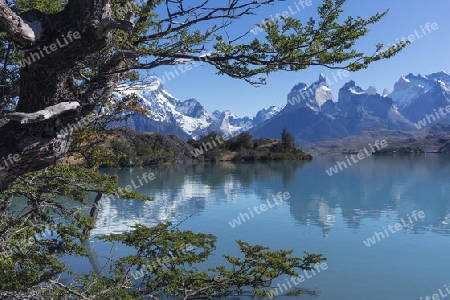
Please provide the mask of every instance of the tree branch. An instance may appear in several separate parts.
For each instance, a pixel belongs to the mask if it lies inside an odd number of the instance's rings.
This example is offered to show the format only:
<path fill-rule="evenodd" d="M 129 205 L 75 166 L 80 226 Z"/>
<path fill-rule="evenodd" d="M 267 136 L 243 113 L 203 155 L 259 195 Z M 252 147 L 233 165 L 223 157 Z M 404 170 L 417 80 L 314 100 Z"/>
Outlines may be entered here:
<path fill-rule="evenodd" d="M 227 7 L 208 7 L 210 0 L 204 0 L 201 4 L 185 9 L 182 4 L 183 0 L 182 0 L 172 2 L 179 2 L 178 9 L 177 11 L 172 11 L 168 3 L 172 1 L 167 1 L 166 5 L 167 17 L 158 22 L 158 27 L 162 28 L 165 27 L 165 29 L 141 38 L 137 43 L 147 41 L 151 41 L 157 39 L 166 37 L 166 36 L 183 30 L 191 27 L 196 24 L 214 20 L 233 20 L 238 19 L 244 16 L 253 14 L 253 11 L 264 5 L 270 4 L 275 2 L 275 0 L 266 0 L 262 1 L 252 0 L 244 2 L 240 0 L 231 0 Z"/>
<path fill-rule="evenodd" d="M 23 46 L 29 46 L 36 42 L 42 36 L 43 32 L 43 28 L 41 22 L 37 21 L 29 22 L 16 14 L 8 5 L 4 0 L 0 0 L 0 31 L 6 32 L 9 37 L 14 41 Z"/>
<path fill-rule="evenodd" d="M 76 111 L 80 108 L 80 104 L 77 102 L 62 102 L 52 106 L 50 106 L 45 109 L 32 113 L 14 112 L 16 113 L 7 114 L 6 117 L 10 120 L 17 121 L 23 124 L 28 124 L 35 123 L 54 118 L 62 114 L 67 112 Z"/>

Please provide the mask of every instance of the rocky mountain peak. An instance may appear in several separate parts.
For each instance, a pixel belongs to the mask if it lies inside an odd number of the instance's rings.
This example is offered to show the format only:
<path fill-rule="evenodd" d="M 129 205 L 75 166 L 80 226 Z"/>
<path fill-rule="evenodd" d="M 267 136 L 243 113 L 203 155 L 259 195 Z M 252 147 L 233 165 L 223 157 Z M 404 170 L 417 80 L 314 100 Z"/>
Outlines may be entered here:
<path fill-rule="evenodd" d="M 450 104 L 450 75 L 444 71 L 423 75 L 419 74 L 416 76 L 411 73 L 406 76 L 402 76 L 398 82 L 394 86 L 394 92 L 389 95 L 389 97 L 393 98 L 399 109 L 400 113 L 413 122 L 420 120 L 424 117 L 425 114 L 432 114 L 434 109 L 438 110 Z M 445 122 L 450 121 L 450 115 L 439 116 L 439 120 L 434 120 L 436 121 Z"/>
<path fill-rule="evenodd" d="M 305 83 L 300 83 L 294 86 L 290 93 L 288 94 L 287 99 L 288 105 L 295 106 L 302 106 L 309 107 L 316 111 L 320 111 L 322 106 L 328 101 L 335 102 L 335 100 L 333 97 L 332 92 L 326 81 L 326 77 L 321 73 L 318 80 L 309 86 Z"/>

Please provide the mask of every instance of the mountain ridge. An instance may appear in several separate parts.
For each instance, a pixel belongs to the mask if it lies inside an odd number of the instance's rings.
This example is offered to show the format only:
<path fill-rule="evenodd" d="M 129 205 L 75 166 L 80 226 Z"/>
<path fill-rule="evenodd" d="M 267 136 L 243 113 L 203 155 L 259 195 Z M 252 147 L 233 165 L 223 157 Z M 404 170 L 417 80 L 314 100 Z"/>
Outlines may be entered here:
<path fill-rule="evenodd" d="M 217 110 L 210 112 L 206 110 L 200 102 L 193 98 L 182 101 L 176 98 L 166 91 L 160 81 L 156 77 L 152 77 L 146 84 L 142 84 L 130 86 L 124 85 L 120 86 L 115 95 L 119 99 L 124 96 L 135 94 L 139 103 L 146 109 L 152 112 L 150 116 L 136 114 L 116 126 L 126 126 L 139 131 L 156 132 L 164 134 L 175 134 L 185 141 L 191 138 L 197 139 L 213 131 L 217 131 L 224 134 L 232 135 L 244 128 L 253 127 L 266 120 L 278 112 L 280 108 L 276 106 L 270 106 L 259 111 L 254 118 L 246 117 L 239 117 L 227 110 L 222 112 Z"/>
<path fill-rule="evenodd" d="M 298 145 L 303 145 L 333 138 L 341 138 L 376 128 L 391 130 L 412 131 L 432 126 L 437 122 L 450 124 L 450 114 L 441 117 L 436 112 L 450 104 L 450 74 L 443 71 L 424 75 L 403 74 L 394 86 L 394 90 L 391 94 L 386 89 L 380 94 L 373 85 L 364 90 L 353 81 L 348 81 L 339 89 L 337 101 L 333 96 L 332 89 L 328 86 L 326 77 L 322 75 L 313 84 L 298 83 L 288 92 L 286 104 L 282 107 L 274 106 L 262 109 L 252 118 L 247 116 L 239 117 L 227 110 L 208 112 L 200 102 L 193 98 L 181 101 L 165 90 L 161 82 L 155 77 L 144 84 L 124 87 L 116 94 L 118 98 L 135 93 L 138 101 L 147 109 L 152 112 L 151 116 L 135 115 L 120 125 L 143 131 L 151 131 L 167 134 L 175 134 L 185 141 L 189 139 L 197 139 L 213 131 L 223 134 L 232 135 L 248 128 L 254 137 L 277 138 L 284 127 L 293 134 Z"/>
<path fill-rule="evenodd" d="M 339 90 L 338 99 L 335 100 L 324 76 L 320 75 L 317 81 L 309 85 L 302 83 L 295 85 L 287 95 L 287 104 L 278 115 L 250 130 L 253 135 L 274 138 L 277 131 L 283 126 L 293 133 L 299 146 L 335 138 L 341 138 L 376 128 L 390 130 L 414 131 L 419 128 L 415 122 L 422 119 L 421 128 L 433 125 L 429 120 L 424 120 L 424 112 L 434 113 L 435 110 L 450 104 L 450 75 L 444 71 L 436 73 L 432 73 L 424 76 L 420 75 L 416 76 L 409 74 L 400 78 L 395 85 L 394 92 L 389 94 L 386 88 L 382 94 L 378 93 L 375 87 L 371 86 L 364 90 L 353 81 L 346 82 Z M 438 119 L 442 123 L 450 123 L 450 115 Z M 411 113 L 411 106 L 417 106 L 412 110 L 415 114 Z M 438 118 L 437 114 L 434 120 L 429 116 L 435 122 Z"/>

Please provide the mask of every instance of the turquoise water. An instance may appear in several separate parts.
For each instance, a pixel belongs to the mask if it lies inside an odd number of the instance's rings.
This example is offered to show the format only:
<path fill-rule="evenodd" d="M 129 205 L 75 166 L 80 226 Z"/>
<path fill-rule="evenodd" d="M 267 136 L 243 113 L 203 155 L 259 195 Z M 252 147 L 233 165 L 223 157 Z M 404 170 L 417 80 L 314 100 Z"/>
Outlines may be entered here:
<path fill-rule="evenodd" d="M 311 162 L 279 162 L 234 164 L 230 163 L 108 170 L 106 172 L 119 174 L 120 185 L 124 187 L 134 180 L 138 192 L 152 195 L 156 201 L 146 203 L 127 200 L 104 200 L 94 235 L 128 230 L 134 222 L 152 225 L 165 220 L 180 221 L 189 216 L 180 227 L 195 231 L 211 233 L 218 237 L 217 252 L 210 264 L 222 263 L 221 253 L 238 254 L 237 239 L 269 246 L 273 249 L 293 249 L 299 257 L 304 251 L 322 253 L 327 259 L 327 268 L 296 286 L 320 290 L 320 295 L 316 299 L 327 300 L 354 299 L 420 299 L 441 292 L 446 295 L 445 287 L 450 285 L 450 262 L 448 258 L 450 250 L 450 156 L 428 154 L 421 155 L 371 156 L 331 176 L 324 171 L 343 159 L 339 156 L 326 156 L 317 158 Z M 110 255 L 110 246 L 94 242 L 95 251 L 100 255 Z M 137 179 L 150 172 L 155 173 L 155 179 L 141 185 Z M 308 299 L 313 297 L 306 295 L 294 297 L 281 296 L 276 299 L 293 298 Z M 76 266 L 80 269 L 93 267 L 85 261 Z M 239 217 L 245 217 L 239 226 L 231 221 Z M 119 247 L 114 255 L 122 255 L 127 251 Z M 280 193 L 282 199 L 275 202 L 272 196 Z M 275 283 L 286 283 L 284 277 Z M 368 238 L 373 241 L 368 248 Z"/>

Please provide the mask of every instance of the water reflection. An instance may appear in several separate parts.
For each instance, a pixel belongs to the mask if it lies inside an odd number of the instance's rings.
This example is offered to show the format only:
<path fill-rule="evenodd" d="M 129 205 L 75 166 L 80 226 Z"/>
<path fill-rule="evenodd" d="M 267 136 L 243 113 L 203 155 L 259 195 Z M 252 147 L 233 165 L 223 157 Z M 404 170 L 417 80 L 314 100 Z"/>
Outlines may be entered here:
<path fill-rule="evenodd" d="M 187 215 L 200 215 L 208 205 L 233 205 L 238 194 L 260 199 L 262 204 L 268 198 L 280 191 L 288 191 L 292 196 L 287 202 L 292 216 L 298 224 L 320 226 L 325 237 L 332 231 L 338 213 L 347 227 L 357 230 L 363 221 L 370 219 L 391 218 L 393 223 L 415 210 L 424 210 L 427 218 L 413 224 L 412 233 L 422 230 L 432 231 L 441 234 L 450 234 L 450 211 L 449 207 L 450 183 L 450 157 L 445 155 L 372 156 L 329 177 L 325 171 L 345 158 L 338 156 L 328 156 L 320 157 L 311 162 L 223 163 L 155 167 L 150 169 L 139 169 L 106 170 L 106 173 L 119 173 L 120 185 L 124 187 L 143 173 L 151 171 L 157 178 L 141 187 L 136 191 L 155 197 L 155 202 L 143 202 L 124 200 L 105 200 L 98 219 L 97 228 L 92 234 L 100 234 L 128 230 L 132 224 L 137 222 L 150 225 L 166 220 L 175 220 Z"/>
<path fill-rule="evenodd" d="M 408 155 L 406 156 L 376 156 L 361 162 L 330 177 L 323 171 L 335 164 L 337 160 L 342 158 L 331 157 L 323 158 L 308 166 L 307 170 L 298 173 L 297 185 L 291 187 L 294 191 L 290 193 L 297 196 L 296 201 L 291 201 L 291 212 L 296 220 L 303 224 L 312 219 L 313 223 L 323 227 L 325 232 L 329 230 L 330 219 L 323 218 L 326 215 L 333 215 L 334 208 L 339 207 L 344 221 L 347 227 L 358 229 L 365 218 L 379 219 L 383 215 L 389 214 L 392 216 L 397 215 L 395 222 L 415 210 L 422 210 L 426 212 L 426 219 L 414 224 L 415 228 L 424 227 L 428 230 L 444 234 L 448 234 L 449 199 L 450 185 L 448 180 L 450 173 L 449 157 L 444 155 Z"/>

